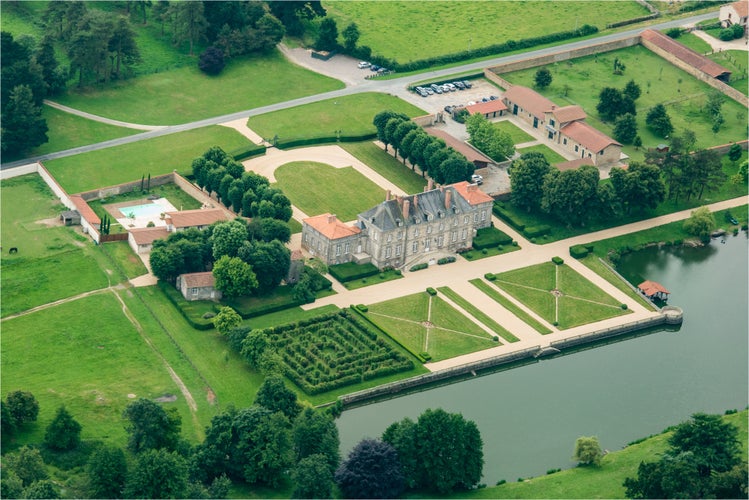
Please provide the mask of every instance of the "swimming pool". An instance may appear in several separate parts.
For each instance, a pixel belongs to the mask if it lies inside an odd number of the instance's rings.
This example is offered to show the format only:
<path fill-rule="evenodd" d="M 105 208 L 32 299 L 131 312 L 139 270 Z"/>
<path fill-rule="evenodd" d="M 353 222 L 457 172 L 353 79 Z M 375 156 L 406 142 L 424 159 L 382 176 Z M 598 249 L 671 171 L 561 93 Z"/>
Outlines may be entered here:
<path fill-rule="evenodd" d="M 159 215 L 166 210 L 163 205 L 155 203 L 149 203 L 145 204 L 120 208 L 119 210 L 124 216 L 129 218 L 144 217 Z"/>

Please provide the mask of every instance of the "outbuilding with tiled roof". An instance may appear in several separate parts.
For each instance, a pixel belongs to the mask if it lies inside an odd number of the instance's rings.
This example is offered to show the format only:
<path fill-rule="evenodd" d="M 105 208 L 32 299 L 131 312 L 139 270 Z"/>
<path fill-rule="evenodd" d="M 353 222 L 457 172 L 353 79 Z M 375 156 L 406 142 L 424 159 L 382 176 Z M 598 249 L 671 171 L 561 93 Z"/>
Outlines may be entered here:
<path fill-rule="evenodd" d="M 731 74 L 731 71 L 708 58 L 696 52 L 664 34 L 657 31 L 648 29 L 642 32 L 640 36 L 642 45 L 669 61 L 677 65 L 680 63 L 700 71 L 713 78 L 728 82 Z"/>
<path fill-rule="evenodd" d="M 169 233 L 166 227 L 161 226 L 159 227 L 131 228 L 128 232 L 128 242 L 131 248 L 138 254 L 147 253 L 151 250 L 153 242 L 159 239 L 165 239 L 168 237 Z"/>
<path fill-rule="evenodd" d="M 356 224 L 350 225 L 342 222 L 334 214 L 327 213 L 307 218 L 302 221 L 302 248 L 314 256 L 329 264 L 339 264 L 356 260 L 356 255 L 362 253 L 363 247 L 361 230 Z"/>
<path fill-rule="evenodd" d="M 544 125 L 545 117 L 545 113 L 551 110 L 554 105 L 554 103 L 545 97 L 530 88 L 518 85 L 515 85 L 505 91 L 503 96 L 503 100 L 508 109 L 509 113 L 517 116 L 527 122 L 534 128 L 538 128 Z"/>
<path fill-rule="evenodd" d="M 503 116 L 504 112 L 508 109 L 505 103 L 499 99 L 495 99 L 466 106 L 465 108 L 471 115 L 476 114 L 483 114 L 488 119 Z"/>
<path fill-rule="evenodd" d="M 226 221 L 227 217 L 224 211 L 220 209 L 206 209 L 198 209 L 173 212 L 167 212 L 165 215 L 165 221 L 170 232 L 183 230 L 189 228 L 203 229 L 216 222 L 222 221 Z"/>
<path fill-rule="evenodd" d="M 212 272 L 200 272 L 194 273 L 181 274 L 177 278 L 176 283 L 176 287 L 188 301 L 201 300 L 213 300 L 217 301 L 221 299 L 222 295 L 221 291 L 215 289 L 215 279 Z"/>
<path fill-rule="evenodd" d="M 579 158 L 590 158 L 597 167 L 612 165 L 616 164 L 620 160 L 622 145 L 613 139 L 583 121 L 576 121 L 568 124 L 561 129 L 559 135 L 559 144 Z"/>
<path fill-rule="evenodd" d="M 749 17 L 749 2 L 746 0 L 740 0 L 720 7 L 719 15 L 719 19 L 722 27 L 727 28 L 737 24 L 742 25 L 746 31 Z"/>
<path fill-rule="evenodd" d="M 647 280 L 638 285 L 638 290 L 644 295 L 649 298 L 652 299 L 666 300 L 670 293 L 664 286 L 657 282 Z"/>

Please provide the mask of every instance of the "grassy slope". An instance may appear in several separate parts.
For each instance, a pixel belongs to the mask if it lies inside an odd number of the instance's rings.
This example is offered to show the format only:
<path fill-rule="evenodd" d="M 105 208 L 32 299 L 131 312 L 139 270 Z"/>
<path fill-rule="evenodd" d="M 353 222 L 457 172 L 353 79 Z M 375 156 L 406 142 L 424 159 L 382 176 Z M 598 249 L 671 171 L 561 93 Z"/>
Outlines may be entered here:
<path fill-rule="evenodd" d="M 192 160 L 201 155 L 212 146 L 218 145 L 228 152 L 249 145 L 249 141 L 235 130 L 219 126 L 211 126 L 138 142 L 49 161 L 44 164 L 55 178 L 68 193 L 72 194 L 100 187 L 109 186 L 140 179 L 144 174 L 153 176 L 168 173 L 174 170 L 185 173 L 190 173 Z"/>
<path fill-rule="evenodd" d="M 403 113 L 410 117 L 425 115 L 425 111 L 398 98 L 387 94 L 369 92 L 339 98 L 335 98 L 251 117 L 248 122 L 248 127 L 263 137 L 272 137 L 276 135 L 283 141 L 321 137 L 335 137 L 338 130 L 342 136 L 358 136 L 376 133 L 373 121 L 375 115 L 385 109 Z"/>
<path fill-rule="evenodd" d="M 409 194 L 413 194 L 422 192 L 426 183 L 425 179 L 394 158 L 372 142 L 366 140 L 365 142 L 347 143 L 342 143 L 341 146 L 347 151 L 378 173 L 395 184 Z"/>
<path fill-rule="evenodd" d="M 452 498 L 530 498 L 625 498 L 623 484 L 624 478 L 636 476 L 640 461 L 654 461 L 658 455 L 667 449 L 667 441 L 671 433 L 669 432 L 651 437 L 640 443 L 629 446 L 622 450 L 610 453 L 604 457 L 600 468 L 580 467 L 562 471 L 551 475 L 543 476 L 520 482 L 515 482 L 456 495 Z M 724 420 L 731 423 L 739 428 L 739 441 L 742 445 L 742 456 L 745 461 L 747 457 L 747 410 L 735 414 L 724 416 Z"/>
<path fill-rule="evenodd" d="M 677 134 L 686 128 L 695 132 L 697 139 L 697 147 L 705 147 L 746 138 L 747 110 L 733 100 L 726 100 L 722 112 L 726 122 L 717 136 L 711 132 L 712 121 L 703 107 L 709 87 L 673 65 L 665 64 L 662 59 L 640 45 L 603 54 L 585 57 L 549 66 L 553 77 L 553 83 L 541 93 L 559 105 L 580 104 L 588 114 L 587 122 L 610 136 L 613 132 L 613 124 L 604 123 L 599 120 L 596 107 L 601 89 L 608 86 L 622 88 L 631 78 L 641 86 L 642 94 L 636 103 L 638 128 L 644 147 L 652 147 L 664 141 L 656 136 L 645 126 L 646 110 L 660 103 L 665 104 Z M 531 87 L 536 68 L 502 75 L 513 83 Z M 618 58 L 627 66 L 624 75 L 619 76 L 612 73 L 613 58 Z M 643 160 L 643 151 L 627 145 L 623 151 L 634 160 Z M 571 89 L 565 98 L 564 89 L 565 83 Z"/>
<path fill-rule="evenodd" d="M 573 30 L 575 26 L 586 23 L 604 27 L 606 23 L 647 15 L 647 10 L 634 2 L 618 2 L 616 9 L 612 9 L 610 2 L 509 2 L 470 2 L 468 7 L 464 2 L 435 1 L 431 2 L 387 2 L 348 1 L 344 2 L 323 2 L 324 6 L 341 30 L 354 20 L 362 34 L 358 44 L 370 46 L 375 54 L 405 62 L 501 43 L 510 39 L 517 40 L 538 36 L 539 32 Z M 497 19 L 509 19 L 513 22 L 497 22 Z"/>
<path fill-rule="evenodd" d="M 281 166 L 275 173 L 278 185 L 297 207 L 308 215 L 313 216 L 328 212 L 337 215 L 340 220 L 347 221 L 355 219 L 358 213 L 365 211 L 383 200 L 385 196 L 384 191 L 351 167 L 340 169 L 316 162 L 293 162 Z M 340 186 L 347 186 L 344 190 Z"/>
<path fill-rule="evenodd" d="M 553 165 L 559 163 L 567 161 L 565 158 L 549 147 L 543 144 L 540 144 L 516 150 L 520 154 L 535 152 L 542 153 L 546 158 L 549 163 Z"/>

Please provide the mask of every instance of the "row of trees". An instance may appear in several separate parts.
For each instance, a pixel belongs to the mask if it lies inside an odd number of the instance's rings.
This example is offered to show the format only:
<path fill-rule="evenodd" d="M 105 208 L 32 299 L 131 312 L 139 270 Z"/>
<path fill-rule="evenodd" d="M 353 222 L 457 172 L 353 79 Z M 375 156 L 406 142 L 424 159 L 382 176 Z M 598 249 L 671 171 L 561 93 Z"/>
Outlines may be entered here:
<path fill-rule="evenodd" d="M 513 156 L 515 152 L 514 144 L 510 135 L 506 132 L 496 127 L 484 117 L 482 113 L 477 113 L 470 116 L 465 123 L 467 132 L 469 133 L 471 144 L 494 160 L 499 162 L 504 161 Z"/>
<path fill-rule="evenodd" d="M 474 165 L 461 154 L 446 145 L 444 141 L 428 134 L 405 115 L 391 111 L 382 111 L 375 116 L 373 122 L 376 128 L 379 140 L 383 142 L 387 151 L 388 146 L 392 145 L 394 156 L 400 155 L 403 159 L 404 165 L 407 159 L 411 164 L 413 169 L 418 165 L 422 171 L 422 175 L 428 175 L 436 182 L 440 184 L 449 184 L 469 180 L 475 169 Z"/>

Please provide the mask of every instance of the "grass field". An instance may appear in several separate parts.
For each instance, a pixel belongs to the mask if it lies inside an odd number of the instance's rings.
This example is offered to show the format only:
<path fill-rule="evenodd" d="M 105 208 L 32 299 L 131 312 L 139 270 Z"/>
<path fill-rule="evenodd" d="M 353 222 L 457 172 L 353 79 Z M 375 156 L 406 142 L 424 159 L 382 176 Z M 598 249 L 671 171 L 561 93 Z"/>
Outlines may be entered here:
<path fill-rule="evenodd" d="M 374 116 L 385 109 L 403 113 L 410 117 L 420 116 L 427 113 L 423 110 L 392 95 L 371 92 L 353 95 L 331 99 L 252 117 L 248 121 L 248 127 L 263 137 L 270 138 L 277 135 L 280 141 L 284 141 L 322 137 L 351 136 L 358 136 L 377 133 L 373 123 Z"/>
<path fill-rule="evenodd" d="M 493 499 L 502 498 L 508 499 L 567 498 L 626 498 L 623 483 L 626 477 L 636 477 L 640 462 L 655 462 L 668 447 L 668 440 L 672 432 L 666 432 L 651 437 L 639 443 L 628 446 L 622 450 L 615 451 L 604 456 L 600 467 L 578 467 L 520 482 L 513 482 L 494 487 L 464 492 L 449 498 Z M 723 416 L 724 422 L 728 422 L 738 427 L 743 460 L 747 459 L 747 410 L 735 414 Z"/>
<path fill-rule="evenodd" d="M 530 135 L 518 127 L 508 120 L 504 120 L 497 122 L 493 122 L 493 126 L 498 129 L 509 134 L 512 140 L 515 145 L 531 141 L 536 140 L 536 138 Z"/>
<path fill-rule="evenodd" d="M 230 113 L 342 88 L 343 83 L 289 63 L 278 51 L 263 57 L 253 58 L 239 58 L 231 60 L 219 76 L 213 77 L 204 74 L 194 65 L 139 77 L 135 79 L 112 83 L 100 88 L 73 89 L 56 100 L 68 106 L 98 115 L 127 122 L 150 125 L 172 125 Z M 284 82 L 283 85 L 269 85 L 262 82 Z"/>
<path fill-rule="evenodd" d="M 168 173 L 174 170 L 184 173 L 191 173 L 191 161 L 201 155 L 211 147 L 217 145 L 223 148 L 227 152 L 250 145 L 249 141 L 235 130 L 219 126 L 211 126 L 202 128 L 72 156 L 45 162 L 45 166 L 68 193 L 72 194 L 106 186 L 116 185 L 124 182 L 135 181 L 148 174 L 154 176 Z"/>
<path fill-rule="evenodd" d="M 488 348 L 498 345 L 490 335 L 438 297 L 432 297 L 424 292 L 370 305 L 368 315 L 391 336 L 413 353 L 427 352 L 434 361 L 442 360 Z"/>
<path fill-rule="evenodd" d="M 408 2 L 400 1 L 383 3 L 362 1 L 332 2 L 327 1 L 322 3 L 328 11 L 328 15 L 336 20 L 340 31 L 351 22 L 356 22 L 361 33 L 359 44 L 370 46 L 375 54 L 391 58 L 403 63 L 500 43 L 511 39 L 516 40 L 538 36 L 540 28 L 544 33 L 569 30 L 586 23 L 602 28 L 608 23 L 649 14 L 645 8 L 632 1 L 618 2 L 616 9 L 612 9 L 609 2 L 598 1 L 590 2 L 571 1 L 559 2 L 525 2 L 513 1 L 470 3 L 441 1 L 427 2 Z M 513 18 L 511 24 L 496 20 Z"/>
<path fill-rule="evenodd" d="M 364 142 L 346 143 L 341 143 L 341 147 L 347 151 L 365 164 L 400 188 L 408 194 L 414 194 L 422 192 L 427 183 L 425 179 L 416 173 L 369 140 Z"/>
<path fill-rule="evenodd" d="M 516 151 L 521 154 L 534 152 L 541 153 L 545 156 L 548 162 L 552 165 L 563 162 L 568 160 L 547 146 L 542 144 L 538 145 L 532 146 L 520 149 Z"/>
<path fill-rule="evenodd" d="M 485 313 L 479 309 L 466 299 L 458 294 L 448 287 L 439 287 L 437 290 L 451 300 L 457 305 L 477 319 L 506 341 L 511 343 L 520 340 Z"/>
<path fill-rule="evenodd" d="M 746 139 L 747 109 L 729 98 L 724 102 L 722 110 L 725 122 L 718 135 L 711 131 L 712 121 L 704 107 L 707 92 L 711 87 L 665 61 L 640 45 L 615 51 L 576 59 L 548 66 L 553 76 L 552 85 L 540 92 L 560 106 L 571 104 L 581 105 L 588 115 L 587 121 L 596 128 L 609 135 L 613 135 L 613 124 L 601 122 L 596 111 L 599 93 L 603 87 L 623 88 L 631 78 L 641 86 L 642 95 L 636 102 L 638 128 L 644 147 L 639 149 L 627 145 L 622 150 L 634 160 L 641 161 L 644 157 L 643 149 L 662 143 L 663 139 L 655 136 L 644 124 L 648 109 L 658 104 L 664 104 L 678 135 L 686 128 L 696 133 L 698 148 Z M 511 82 L 531 87 L 536 68 L 502 75 Z M 625 64 L 626 69 L 623 75 L 614 75 L 611 68 L 615 57 Z M 570 91 L 564 96 L 565 85 L 569 85 Z"/>
<path fill-rule="evenodd" d="M 479 278 L 468 281 L 469 282 L 506 309 L 541 334 L 548 334 L 553 331 L 546 327 L 512 302 L 503 296 L 493 287 L 486 282 Z"/>
<path fill-rule="evenodd" d="M 117 264 L 122 270 L 127 278 L 130 279 L 146 274 L 148 271 L 143 262 L 134 252 L 127 241 L 116 241 L 112 242 L 108 242 L 102 245 L 102 251 L 108 254 Z"/>
<path fill-rule="evenodd" d="M 400 279 L 403 277 L 401 273 L 396 273 L 396 270 L 390 269 L 370 277 L 358 279 L 343 283 L 343 286 L 348 290 L 353 290 L 369 286 L 380 284 L 389 281 Z"/>
<path fill-rule="evenodd" d="M 548 322 L 557 324 L 561 330 L 606 319 L 632 312 L 620 309 L 620 303 L 568 266 L 564 265 L 558 266 L 549 262 L 520 269 L 497 274 L 494 284 L 524 304 Z"/>
<path fill-rule="evenodd" d="M 275 172 L 277 184 L 289 198 L 293 204 L 309 216 L 317 215 L 328 212 L 336 215 L 341 221 L 349 221 L 355 219 L 357 214 L 368 209 L 384 200 L 386 192 L 351 167 L 338 169 L 331 166 L 315 162 L 293 162 L 281 166 Z"/>

